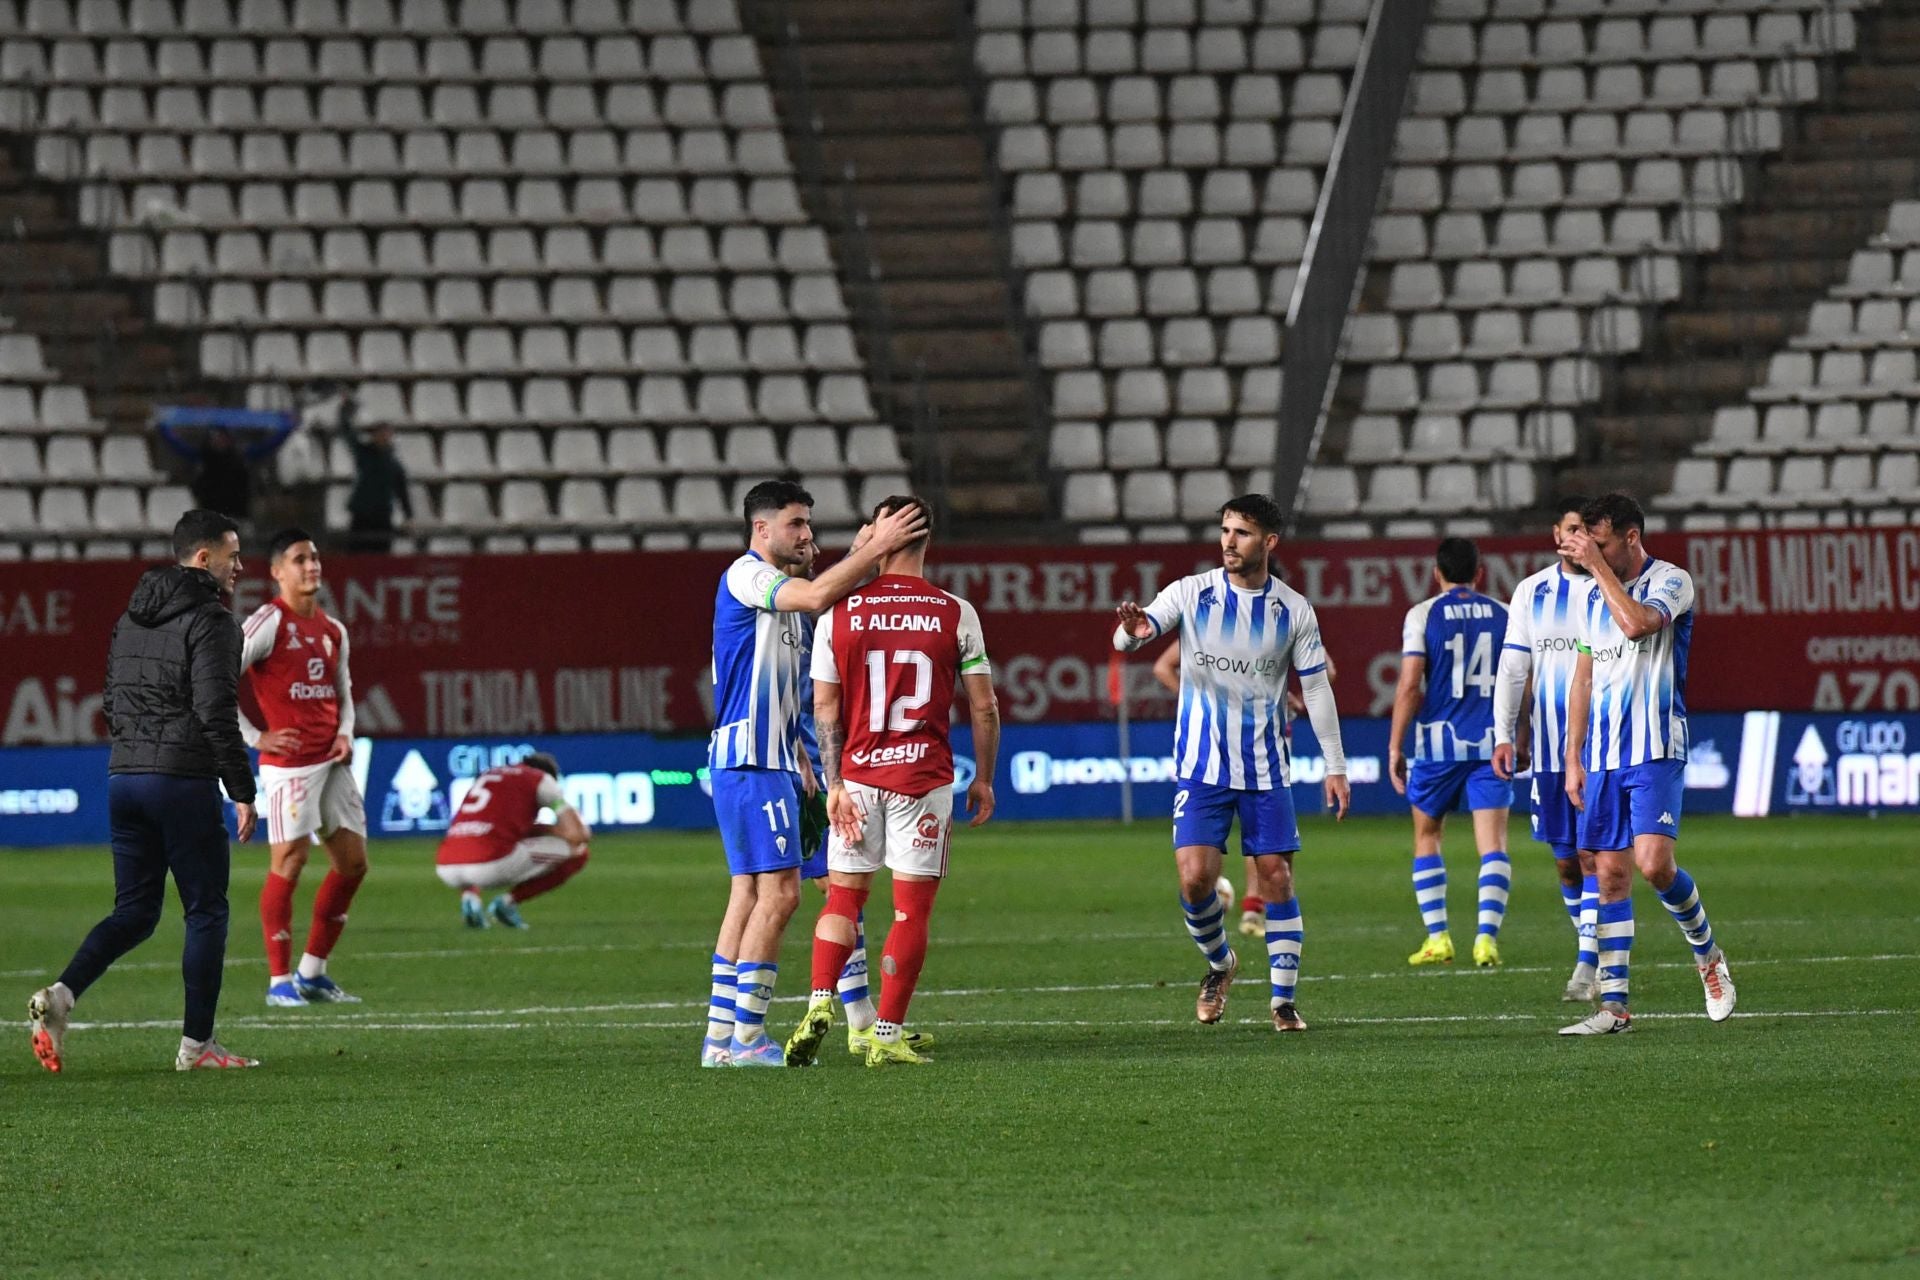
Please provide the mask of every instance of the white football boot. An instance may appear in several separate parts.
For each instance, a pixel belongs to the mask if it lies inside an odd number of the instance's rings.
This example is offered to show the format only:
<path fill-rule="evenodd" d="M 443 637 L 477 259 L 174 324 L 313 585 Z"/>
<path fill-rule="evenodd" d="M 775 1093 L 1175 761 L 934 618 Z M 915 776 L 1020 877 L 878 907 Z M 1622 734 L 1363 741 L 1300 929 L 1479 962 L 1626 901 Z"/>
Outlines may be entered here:
<path fill-rule="evenodd" d="M 1716 946 L 1698 967 L 1704 990 L 1707 1015 L 1712 1022 L 1718 1023 L 1728 1019 L 1736 1008 L 1736 989 L 1731 980 L 1727 962 L 1722 950 Z"/>
<path fill-rule="evenodd" d="M 1585 1019 L 1560 1029 L 1558 1034 L 1562 1036 L 1594 1036 L 1626 1033 L 1631 1030 L 1631 1018 L 1623 1006 L 1609 1003 L 1601 1005 L 1599 1009 Z"/>

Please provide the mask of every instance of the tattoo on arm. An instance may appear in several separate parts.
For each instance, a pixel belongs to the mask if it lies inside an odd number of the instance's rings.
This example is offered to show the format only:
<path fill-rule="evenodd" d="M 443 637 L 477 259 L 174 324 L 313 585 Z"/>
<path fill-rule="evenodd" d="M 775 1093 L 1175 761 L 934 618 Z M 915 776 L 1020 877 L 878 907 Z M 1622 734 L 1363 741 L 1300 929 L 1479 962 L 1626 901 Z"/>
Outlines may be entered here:
<path fill-rule="evenodd" d="M 839 719 L 819 719 L 815 726 L 828 789 L 841 785 L 841 759 L 845 737 L 844 730 Z"/>

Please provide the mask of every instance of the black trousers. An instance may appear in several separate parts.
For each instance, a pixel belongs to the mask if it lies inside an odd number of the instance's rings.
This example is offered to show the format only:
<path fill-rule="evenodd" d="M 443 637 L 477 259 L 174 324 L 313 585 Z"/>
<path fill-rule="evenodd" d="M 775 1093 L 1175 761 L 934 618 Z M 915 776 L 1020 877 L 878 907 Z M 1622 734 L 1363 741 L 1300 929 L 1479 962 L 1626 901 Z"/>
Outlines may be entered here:
<path fill-rule="evenodd" d="M 182 1034 L 196 1041 L 211 1038 L 221 986 L 229 919 L 228 898 L 230 855 L 223 803 L 217 781 L 158 774 L 118 774 L 109 776 L 109 800 L 115 879 L 115 909 L 88 934 L 60 979 L 78 998 L 120 957 L 152 936 L 164 903 L 166 877 L 171 871 L 184 912 L 186 932 L 181 965 L 186 995 Z"/>

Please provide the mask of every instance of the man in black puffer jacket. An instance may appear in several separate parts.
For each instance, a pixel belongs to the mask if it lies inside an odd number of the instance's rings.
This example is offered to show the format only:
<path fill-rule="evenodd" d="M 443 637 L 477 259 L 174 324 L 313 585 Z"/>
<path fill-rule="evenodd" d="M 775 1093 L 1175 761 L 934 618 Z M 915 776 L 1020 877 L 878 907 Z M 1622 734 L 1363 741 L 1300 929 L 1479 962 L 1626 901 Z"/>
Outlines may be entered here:
<path fill-rule="evenodd" d="M 237 720 L 241 633 L 228 605 L 240 568 L 238 532 L 233 520 L 212 511 L 193 510 L 181 517 L 172 534 L 178 564 L 147 571 L 112 634 L 102 709 L 111 740 L 108 788 L 116 889 L 115 910 L 89 933 L 58 982 L 35 993 L 29 1003 L 35 1053 L 50 1072 L 62 1070 L 62 1042 L 73 1004 L 119 957 L 151 936 L 161 914 L 167 874 L 171 871 L 186 915 L 184 1035 L 174 1065 L 180 1070 L 257 1066 L 256 1061 L 227 1053 L 213 1037 L 214 1016 L 221 987 L 228 922 L 229 849 L 220 784 L 237 806 L 239 839 L 246 841 L 255 827 L 255 782 Z"/>

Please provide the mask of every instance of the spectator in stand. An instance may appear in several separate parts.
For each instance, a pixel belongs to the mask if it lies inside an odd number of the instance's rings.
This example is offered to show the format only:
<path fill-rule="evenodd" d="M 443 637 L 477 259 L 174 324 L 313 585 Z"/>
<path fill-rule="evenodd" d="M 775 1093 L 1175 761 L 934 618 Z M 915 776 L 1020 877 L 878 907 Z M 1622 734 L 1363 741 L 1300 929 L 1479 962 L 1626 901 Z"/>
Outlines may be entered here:
<path fill-rule="evenodd" d="M 390 552 L 395 531 L 393 508 L 397 501 L 408 522 L 413 516 L 406 472 L 393 447 L 394 435 L 392 427 L 383 423 L 369 428 L 364 437 L 356 429 L 357 402 L 350 397 L 343 404 L 339 427 L 352 455 L 357 476 L 347 502 L 350 521 L 349 550 L 384 554 Z"/>
<path fill-rule="evenodd" d="M 175 427 L 157 421 L 154 429 L 171 449 L 196 467 L 188 488 L 199 508 L 218 512 L 242 523 L 250 520 L 254 464 L 279 449 L 294 426 L 290 420 L 284 427 L 259 431 L 255 439 L 243 446 L 229 427 L 214 427 L 202 433 L 197 441 L 184 438 Z"/>

